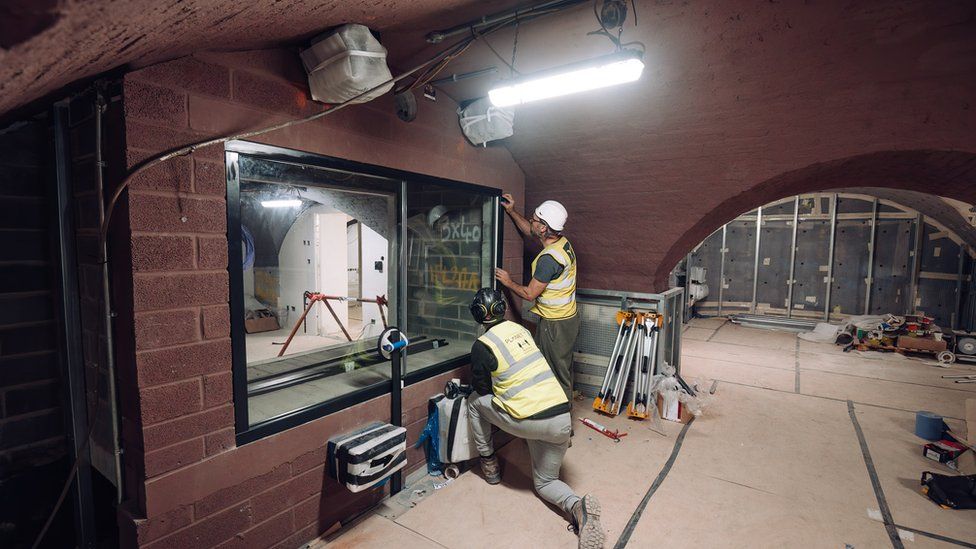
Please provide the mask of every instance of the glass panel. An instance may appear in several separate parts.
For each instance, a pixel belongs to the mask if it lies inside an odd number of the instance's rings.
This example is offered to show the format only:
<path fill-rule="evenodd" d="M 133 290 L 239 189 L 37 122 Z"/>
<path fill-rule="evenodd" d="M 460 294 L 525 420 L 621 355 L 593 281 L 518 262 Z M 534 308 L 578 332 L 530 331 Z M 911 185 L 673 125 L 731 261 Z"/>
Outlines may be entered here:
<path fill-rule="evenodd" d="M 415 372 L 470 352 L 471 343 L 479 336 L 478 326 L 469 313 L 468 307 L 478 288 L 491 285 L 493 277 L 491 264 L 495 247 L 493 196 L 431 184 L 418 184 L 407 187 L 407 302 L 405 331 L 412 343 L 406 362 L 407 372 Z"/>
<path fill-rule="evenodd" d="M 251 425 L 320 403 L 390 379 L 390 363 L 375 352 L 377 338 L 387 321 L 396 314 L 397 182 L 382 178 L 268 160 L 240 155 L 240 213 L 243 266 L 243 296 L 233 296 L 243 301 L 248 389 L 248 412 Z"/>

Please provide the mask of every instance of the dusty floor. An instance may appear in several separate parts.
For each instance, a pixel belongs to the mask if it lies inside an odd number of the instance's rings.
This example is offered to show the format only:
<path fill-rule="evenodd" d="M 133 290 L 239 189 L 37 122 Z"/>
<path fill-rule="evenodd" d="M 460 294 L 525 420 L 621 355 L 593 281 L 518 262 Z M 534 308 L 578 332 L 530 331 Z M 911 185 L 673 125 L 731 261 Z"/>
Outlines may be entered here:
<path fill-rule="evenodd" d="M 945 415 L 951 428 L 964 430 L 964 399 L 976 397 L 976 385 L 955 385 L 940 376 L 956 373 L 976 373 L 976 366 L 937 367 L 932 363 L 884 355 L 860 356 L 842 353 L 838 347 L 801 341 L 792 333 L 745 328 L 714 319 L 697 319 L 684 333 L 682 375 L 721 380 L 706 413 L 691 424 L 666 477 L 651 497 L 629 537 L 629 547 L 893 547 L 884 523 L 870 517 L 880 509 L 850 411 L 860 426 L 893 520 L 906 548 L 976 547 L 976 511 L 947 511 L 932 504 L 917 491 L 920 472 L 941 468 L 920 456 L 920 440 L 913 435 L 914 411 L 924 408 Z M 575 536 L 566 529 L 567 522 L 532 493 L 526 445 L 516 441 L 502 448 L 503 484 L 491 487 L 471 471 L 444 488 L 418 497 L 408 488 L 396 500 L 417 505 L 392 520 L 379 511 L 319 545 L 330 547 L 476 548 L 481 547 L 575 547 Z M 595 492 L 603 502 L 603 522 L 610 548 L 617 541 L 674 450 L 682 425 L 664 422 L 665 437 L 650 430 L 648 425 L 619 418 L 598 420 L 629 433 L 619 445 L 579 425 L 561 475 L 578 493 Z M 579 402 L 580 416 L 594 417 L 587 402 Z"/>

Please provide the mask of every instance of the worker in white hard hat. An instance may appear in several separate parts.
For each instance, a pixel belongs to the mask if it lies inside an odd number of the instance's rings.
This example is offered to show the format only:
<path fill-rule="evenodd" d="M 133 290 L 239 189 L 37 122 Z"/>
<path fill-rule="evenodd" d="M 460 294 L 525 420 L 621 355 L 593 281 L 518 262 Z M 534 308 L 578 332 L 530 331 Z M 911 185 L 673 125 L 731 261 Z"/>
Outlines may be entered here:
<path fill-rule="evenodd" d="M 535 339 L 542 353 L 552 368 L 569 400 L 573 401 L 573 347 L 580 330 L 580 319 L 577 312 L 576 297 L 576 284 L 577 262 L 573 247 L 562 233 L 568 217 L 567 210 L 559 202 L 548 200 L 539 205 L 529 220 L 514 209 L 515 202 L 511 194 L 502 194 L 502 205 L 524 236 L 537 239 L 544 247 L 531 264 L 532 275 L 528 285 L 522 285 L 512 280 L 508 272 L 502 269 L 496 269 L 495 276 L 500 283 L 523 299 L 536 302 L 531 311 L 542 317 L 535 332 Z"/>

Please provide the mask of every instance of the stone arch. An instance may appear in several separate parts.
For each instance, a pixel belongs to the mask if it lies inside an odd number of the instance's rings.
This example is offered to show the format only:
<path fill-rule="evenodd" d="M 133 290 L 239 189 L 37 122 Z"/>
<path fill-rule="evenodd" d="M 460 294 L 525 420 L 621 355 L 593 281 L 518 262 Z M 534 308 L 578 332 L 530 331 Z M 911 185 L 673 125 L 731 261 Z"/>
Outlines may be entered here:
<path fill-rule="evenodd" d="M 870 187 L 913 191 L 950 198 L 969 203 L 976 203 L 976 154 L 962 151 L 922 150 L 876 152 L 818 163 L 780 174 L 757 184 L 747 190 L 727 199 L 700 218 L 698 222 L 673 242 L 655 271 L 653 283 L 657 290 L 662 291 L 667 288 L 669 274 L 677 262 L 691 249 L 715 230 L 743 213 L 777 200 L 795 195 L 820 191 Z"/>

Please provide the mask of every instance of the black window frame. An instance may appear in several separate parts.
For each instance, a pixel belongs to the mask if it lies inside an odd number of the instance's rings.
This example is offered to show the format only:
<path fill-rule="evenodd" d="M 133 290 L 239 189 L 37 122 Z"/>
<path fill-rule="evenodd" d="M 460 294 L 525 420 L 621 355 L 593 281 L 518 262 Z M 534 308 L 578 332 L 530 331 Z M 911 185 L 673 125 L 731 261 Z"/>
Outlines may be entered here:
<path fill-rule="evenodd" d="M 247 373 L 243 305 L 243 274 L 240 230 L 232 230 L 240 225 L 240 185 L 238 167 L 239 155 L 245 155 L 264 160 L 306 165 L 357 174 L 394 179 L 400 183 L 396 196 L 398 205 L 396 225 L 398 230 L 397 253 L 398 267 L 396 321 L 390 325 L 402 325 L 406 317 L 406 247 L 404 221 L 407 206 L 406 191 L 409 184 L 432 184 L 455 190 L 465 190 L 487 196 L 493 200 L 495 246 L 493 251 L 492 268 L 500 267 L 503 255 L 503 232 L 504 216 L 500 201 L 501 189 L 313 153 L 254 142 L 237 140 L 226 143 L 224 148 L 227 188 L 226 199 L 229 289 L 229 304 L 231 320 L 232 371 L 236 442 L 240 446 L 337 412 L 380 396 L 403 390 L 409 386 L 469 363 L 469 352 L 417 371 L 403 374 L 401 387 L 393 387 L 394 382 L 381 382 L 329 400 L 251 425 L 248 416 Z M 394 418 L 399 411 L 393 411 Z"/>

